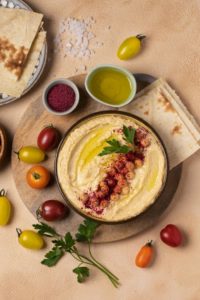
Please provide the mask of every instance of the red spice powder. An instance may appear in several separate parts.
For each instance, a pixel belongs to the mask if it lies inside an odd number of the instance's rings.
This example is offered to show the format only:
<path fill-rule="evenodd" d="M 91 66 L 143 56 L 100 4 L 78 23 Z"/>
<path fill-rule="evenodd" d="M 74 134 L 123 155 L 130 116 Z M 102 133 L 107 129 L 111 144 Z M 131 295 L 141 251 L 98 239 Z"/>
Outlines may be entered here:
<path fill-rule="evenodd" d="M 73 89 L 69 86 L 65 84 L 57 84 L 51 88 L 47 95 L 47 102 L 51 109 L 57 112 L 63 112 L 69 110 L 73 105 L 75 101 L 75 93 Z"/>

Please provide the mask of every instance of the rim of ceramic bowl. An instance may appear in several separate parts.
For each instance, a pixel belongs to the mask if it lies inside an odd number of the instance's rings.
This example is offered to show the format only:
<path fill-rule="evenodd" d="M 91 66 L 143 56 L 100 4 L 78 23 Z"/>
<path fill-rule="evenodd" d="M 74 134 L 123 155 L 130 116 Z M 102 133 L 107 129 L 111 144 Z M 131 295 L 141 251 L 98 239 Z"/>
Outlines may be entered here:
<path fill-rule="evenodd" d="M 137 83 L 135 77 L 130 71 L 123 67 L 113 64 L 100 64 L 90 70 L 85 79 L 85 87 L 87 92 L 90 96 L 91 98 L 100 103 L 110 107 L 116 108 L 120 108 L 130 103 L 134 98 L 136 94 L 137 87 Z M 89 81 L 91 76 L 99 69 L 101 69 L 102 68 L 111 68 L 116 69 L 127 75 L 130 80 L 131 80 L 132 88 L 131 94 L 129 96 L 126 101 L 121 104 L 110 104 L 103 101 L 99 99 L 95 96 L 93 94 L 90 90 L 89 87 Z"/>
<path fill-rule="evenodd" d="M 4 127 L 0 124 L 0 141 L 2 146 L 0 150 L 0 165 L 1 165 L 4 158 L 5 158 L 8 146 L 7 143 L 8 142 L 7 133 Z"/>
<path fill-rule="evenodd" d="M 159 135 L 152 126 L 141 118 L 133 114 L 127 112 L 111 110 L 107 110 L 109 111 L 102 111 L 93 113 L 86 116 L 80 119 L 76 122 L 67 130 L 62 139 L 57 149 L 56 154 L 54 165 L 54 171 L 57 185 L 60 192 L 63 198 L 70 207 L 81 216 L 85 218 L 91 219 L 98 222 L 102 224 L 113 225 L 122 224 L 133 220 L 143 215 L 148 209 L 155 204 L 157 200 L 161 197 L 166 187 L 168 179 L 169 169 L 169 160 L 165 145 Z M 151 204 L 143 211 L 139 214 L 123 220 L 115 221 L 102 220 L 94 216 L 90 215 L 86 213 L 82 210 L 76 207 L 68 198 L 62 188 L 59 181 L 57 168 L 58 164 L 58 159 L 60 151 L 68 136 L 74 128 L 75 128 L 81 123 L 93 117 L 101 115 L 105 115 L 103 114 L 115 114 L 124 115 L 132 118 L 142 123 L 148 128 L 151 130 L 158 140 L 162 148 L 165 159 L 165 175 L 163 179 L 162 185 L 158 193 L 155 198 L 155 201 Z"/>
<path fill-rule="evenodd" d="M 51 113 L 55 115 L 62 116 L 67 115 L 74 111 L 78 105 L 79 103 L 80 98 L 80 94 L 78 88 L 75 83 L 71 80 L 63 78 L 60 78 L 53 80 L 47 84 L 43 91 L 42 98 L 43 104 L 46 110 Z M 72 107 L 66 111 L 62 112 L 59 112 L 55 111 L 52 109 L 51 108 L 47 102 L 47 97 L 48 93 L 52 87 L 60 83 L 61 83 L 65 84 L 69 86 L 74 90 L 75 94 L 75 101 Z"/>

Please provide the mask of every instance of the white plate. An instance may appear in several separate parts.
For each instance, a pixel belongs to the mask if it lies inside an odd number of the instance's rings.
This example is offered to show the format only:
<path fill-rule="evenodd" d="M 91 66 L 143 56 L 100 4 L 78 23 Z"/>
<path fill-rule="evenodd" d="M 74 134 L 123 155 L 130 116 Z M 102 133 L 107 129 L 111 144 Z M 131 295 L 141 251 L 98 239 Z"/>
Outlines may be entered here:
<path fill-rule="evenodd" d="M 40 77 L 44 69 L 47 59 L 47 44 L 45 41 L 45 43 L 40 54 L 38 61 L 34 69 L 31 77 L 26 88 L 23 93 L 21 97 L 18 98 L 9 96 L 5 94 L 0 94 L 0 106 L 4 105 L 19 99 L 20 98 L 24 95 L 36 84 Z M 4 7 L 14 9 L 24 9 L 32 11 L 31 7 L 21 0 L 0 0 L 0 7 Z"/>

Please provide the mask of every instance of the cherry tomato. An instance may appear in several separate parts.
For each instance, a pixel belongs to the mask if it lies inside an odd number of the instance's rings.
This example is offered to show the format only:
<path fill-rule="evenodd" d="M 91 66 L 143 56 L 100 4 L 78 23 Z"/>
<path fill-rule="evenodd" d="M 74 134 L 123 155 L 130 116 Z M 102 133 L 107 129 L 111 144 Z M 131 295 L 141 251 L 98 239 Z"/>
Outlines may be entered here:
<path fill-rule="evenodd" d="M 6 196 L 6 193 L 4 189 L 3 188 L 0 192 L 0 226 L 4 226 L 9 223 L 11 212 L 11 204 L 9 200 Z"/>
<path fill-rule="evenodd" d="M 153 257 L 154 251 L 152 243 L 152 241 L 150 241 L 141 248 L 137 255 L 135 259 L 135 262 L 136 266 L 141 267 L 139 268 L 144 268 L 150 265 L 151 262 Z"/>
<path fill-rule="evenodd" d="M 122 43 L 119 47 L 117 54 L 118 58 L 122 60 L 127 60 L 133 57 L 139 53 L 141 49 L 141 41 L 146 37 L 143 35 L 136 35 L 138 36 L 133 36 L 128 38 L 122 42 Z"/>
<path fill-rule="evenodd" d="M 43 218 L 44 220 L 49 221 L 54 221 L 62 219 L 66 217 L 69 213 L 69 209 L 66 205 L 59 201 L 55 200 L 46 200 L 37 211 L 37 216 L 39 216 Z"/>
<path fill-rule="evenodd" d="M 172 247 L 178 247 L 182 242 L 182 234 L 178 228 L 178 227 L 172 224 L 168 224 L 167 226 L 160 231 L 160 237 L 163 242 L 168 245 Z"/>
<path fill-rule="evenodd" d="M 32 146 L 25 146 L 27 147 L 23 147 L 19 150 L 20 151 L 15 153 L 18 155 L 19 160 L 23 161 L 23 162 L 31 164 L 38 163 L 42 162 L 45 158 L 45 153 L 40 149 L 36 147 Z"/>
<path fill-rule="evenodd" d="M 22 231 L 21 230 L 17 228 L 16 230 L 18 235 L 18 240 L 20 244 L 21 245 L 26 248 L 35 250 L 39 250 L 39 249 L 43 248 L 44 244 L 44 241 L 41 235 L 40 235 L 34 231 L 30 230 L 26 230 Z"/>
<path fill-rule="evenodd" d="M 41 150 L 48 151 L 52 150 L 57 147 L 60 139 L 60 135 L 57 129 L 52 126 L 49 126 L 45 128 L 39 133 L 37 141 L 38 146 Z"/>
<path fill-rule="evenodd" d="M 50 180 L 50 173 L 45 167 L 38 165 L 39 166 L 34 166 L 28 170 L 26 177 L 27 181 L 27 182 L 32 188 L 39 189 L 45 188 L 48 184 Z"/>

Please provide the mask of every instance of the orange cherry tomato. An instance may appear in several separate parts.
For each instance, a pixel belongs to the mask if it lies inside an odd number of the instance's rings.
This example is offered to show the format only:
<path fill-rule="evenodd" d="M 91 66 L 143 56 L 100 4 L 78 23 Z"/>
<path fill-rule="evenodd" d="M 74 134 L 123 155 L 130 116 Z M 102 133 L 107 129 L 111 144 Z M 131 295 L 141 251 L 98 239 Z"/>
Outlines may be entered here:
<path fill-rule="evenodd" d="M 139 268 L 144 268 L 150 265 L 151 262 L 154 254 L 154 251 L 152 243 L 154 241 L 150 241 L 141 248 L 137 255 L 135 259 L 135 262 L 136 266 L 141 267 Z"/>
<path fill-rule="evenodd" d="M 33 167 L 29 169 L 26 176 L 27 182 L 32 188 L 39 189 L 45 188 L 48 184 L 50 180 L 50 173 L 45 167 L 38 165 L 37 166 L 33 166 Z"/>

